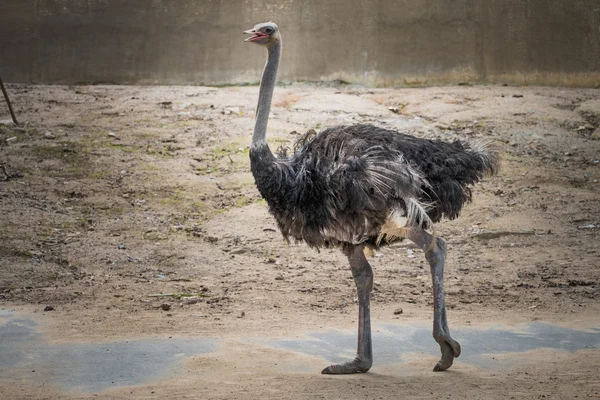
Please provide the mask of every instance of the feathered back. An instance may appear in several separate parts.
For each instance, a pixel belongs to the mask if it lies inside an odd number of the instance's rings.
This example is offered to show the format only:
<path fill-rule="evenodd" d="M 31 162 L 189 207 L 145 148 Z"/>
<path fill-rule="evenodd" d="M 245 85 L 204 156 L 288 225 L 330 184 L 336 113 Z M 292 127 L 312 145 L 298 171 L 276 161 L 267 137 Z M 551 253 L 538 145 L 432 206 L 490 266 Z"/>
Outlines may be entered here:
<path fill-rule="evenodd" d="M 480 147 L 459 141 L 452 143 L 428 140 L 368 125 L 334 126 L 316 134 L 310 131 L 299 139 L 292 157 L 271 162 L 259 152 L 251 153 L 252 169 L 259 189 L 277 220 L 284 236 L 304 240 L 310 245 L 320 247 L 332 241 L 359 243 L 376 238 L 382 226 L 392 213 L 402 214 L 408 225 L 417 225 L 426 228 L 443 217 L 455 218 L 465 202 L 471 200 L 471 192 L 467 186 L 476 182 L 486 173 L 493 173 L 498 168 L 497 156 Z"/>

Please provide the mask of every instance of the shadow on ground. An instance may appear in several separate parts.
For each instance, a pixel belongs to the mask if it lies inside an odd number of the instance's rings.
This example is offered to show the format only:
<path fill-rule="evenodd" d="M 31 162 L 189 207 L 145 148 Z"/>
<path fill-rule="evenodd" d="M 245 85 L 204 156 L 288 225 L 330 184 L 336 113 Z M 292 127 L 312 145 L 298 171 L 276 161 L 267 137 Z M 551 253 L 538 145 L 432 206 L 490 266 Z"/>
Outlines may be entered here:
<path fill-rule="evenodd" d="M 580 350 L 600 348 L 600 328 L 581 330 L 572 329 L 545 323 L 535 322 L 517 327 L 493 327 L 485 329 L 469 328 L 457 328 L 452 331 L 452 335 L 462 346 L 462 354 L 457 361 L 479 367 L 490 369 L 501 369 L 512 365 L 516 362 L 511 356 L 530 351 L 545 349 L 573 352 Z M 377 365 L 403 363 L 423 354 L 439 356 L 439 349 L 432 337 L 431 327 L 423 325 L 414 325 L 376 324 L 373 335 L 373 352 Z M 286 339 L 264 342 L 269 346 L 313 356 L 324 357 L 328 362 L 339 363 L 352 359 L 356 353 L 356 332 L 326 331 L 313 333 L 298 339 Z"/>
<path fill-rule="evenodd" d="M 132 338 L 128 340 L 101 342 L 52 343 L 38 328 L 38 324 L 32 316 L 23 314 L 0 310 L 0 380 L 29 380 L 57 385 L 68 391 L 99 392 L 110 388 L 139 385 L 179 374 L 177 367 L 187 358 L 202 354 L 217 352 L 220 348 L 218 340 L 213 338 Z M 456 328 L 452 335 L 463 344 L 463 353 L 458 361 L 481 368 L 498 369 L 515 364 L 524 352 L 543 349 L 573 352 L 584 349 L 600 349 L 600 328 L 580 330 L 536 322 L 515 328 L 495 327 L 485 329 L 469 328 Z M 435 356 L 439 354 L 429 327 L 423 324 L 398 325 L 394 324 L 377 324 L 374 331 L 374 354 L 378 365 L 395 364 L 400 368 L 408 361 L 424 354 Z M 296 339 L 265 340 L 249 339 L 241 340 L 251 346 L 258 344 L 303 355 L 322 357 L 329 362 L 341 362 L 354 357 L 356 333 L 348 331 L 312 332 Z"/>

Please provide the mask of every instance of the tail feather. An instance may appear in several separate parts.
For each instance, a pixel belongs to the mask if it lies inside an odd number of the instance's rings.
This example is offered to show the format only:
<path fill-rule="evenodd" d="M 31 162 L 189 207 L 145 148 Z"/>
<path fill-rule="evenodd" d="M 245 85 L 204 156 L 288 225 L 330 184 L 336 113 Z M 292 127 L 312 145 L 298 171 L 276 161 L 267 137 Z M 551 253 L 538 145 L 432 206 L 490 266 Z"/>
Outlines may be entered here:
<path fill-rule="evenodd" d="M 452 143 L 448 143 L 441 147 L 433 162 L 422 166 L 426 168 L 426 175 L 432 187 L 424 189 L 429 200 L 435 205 L 428 214 L 433 222 L 437 222 L 443 217 L 453 219 L 458 216 L 464 203 L 471 202 L 472 194 L 470 186 L 480 181 L 486 176 L 495 174 L 499 171 L 500 161 L 499 152 L 491 143 L 483 140 L 475 141 L 466 141 L 458 140 Z"/>
<path fill-rule="evenodd" d="M 483 163 L 483 169 L 484 175 L 494 175 L 498 173 L 500 165 L 500 155 L 498 150 L 490 140 L 480 139 L 462 143 L 467 151 L 479 157 Z"/>

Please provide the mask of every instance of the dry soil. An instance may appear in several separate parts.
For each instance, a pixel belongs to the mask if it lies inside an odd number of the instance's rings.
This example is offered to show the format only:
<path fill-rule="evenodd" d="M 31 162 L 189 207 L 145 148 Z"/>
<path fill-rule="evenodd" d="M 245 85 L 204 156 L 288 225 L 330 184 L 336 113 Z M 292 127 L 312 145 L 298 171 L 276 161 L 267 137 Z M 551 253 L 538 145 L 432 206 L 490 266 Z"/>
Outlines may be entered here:
<path fill-rule="evenodd" d="M 333 329 L 354 331 L 357 317 L 354 285 L 344 256 L 337 250 L 314 251 L 301 244 L 285 244 L 256 189 L 249 168 L 248 154 L 258 87 L 181 87 L 8 85 L 8 89 L 22 127 L 0 125 L 0 307 L 33 315 L 54 342 L 85 342 L 137 337 L 212 337 L 221 339 L 220 351 L 186 361 L 185 372 L 151 384 L 112 390 L 101 394 L 71 393 L 31 379 L 0 383 L 1 398 L 235 398 L 248 399 L 267 398 L 600 398 L 599 349 L 564 354 L 533 352 L 508 369 L 486 370 L 457 362 L 447 373 L 430 372 L 438 358 L 427 355 L 410 362 L 408 374 L 375 367 L 367 374 L 337 378 L 318 374 L 327 362 L 319 358 L 303 359 L 309 370 L 299 372 L 285 366 L 300 356 L 259 346 L 246 346 L 235 339 L 241 336 L 280 338 Z M 270 147 L 291 146 L 298 133 L 334 124 L 369 123 L 435 139 L 489 139 L 502 151 L 502 171 L 473 188 L 474 201 L 465 207 L 459 219 L 438 224 L 439 235 L 447 240 L 449 251 L 445 276 L 450 325 L 486 327 L 501 324 L 512 327 L 535 320 L 579 328 L 600 327 L 600 202 L 600 90 L 495 86 L 376 89 L 347 86 L 294 85 L 277 88 L 269 128 Z M 423 253 L 404 242 L 382 249 L 372 260 L 376 279 L 372 303 L 373 322 L 408 323 L 431 319 L 431 281 Z M 0 102 L 0 119 L 10 118 L 4 104 Z"/>

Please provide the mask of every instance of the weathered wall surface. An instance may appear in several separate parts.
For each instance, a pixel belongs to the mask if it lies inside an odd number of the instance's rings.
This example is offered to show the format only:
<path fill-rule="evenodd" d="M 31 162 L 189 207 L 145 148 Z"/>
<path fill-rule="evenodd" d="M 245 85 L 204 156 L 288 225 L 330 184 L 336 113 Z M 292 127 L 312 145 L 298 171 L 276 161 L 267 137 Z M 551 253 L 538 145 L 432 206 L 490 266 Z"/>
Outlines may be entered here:
<path fill-rule="evenodd" d="M 600 86 L 600 0 L 215 0 L 0 0 L 0 75 L 8 82 L 70 83 L 89 82 L 184 84 L 216 84 L 257 82 L 266 54 L 254 45 L 244 43 L 241 31 L 266 20 L 276 20 L 283 32 L 284 50 L 280 76 L 282 80 L 326 80 L 339 79 L 373 85 L 433 84 L 467 82 L 503 82 L 515 84 L 538 84 L 588 86 Z"/>

